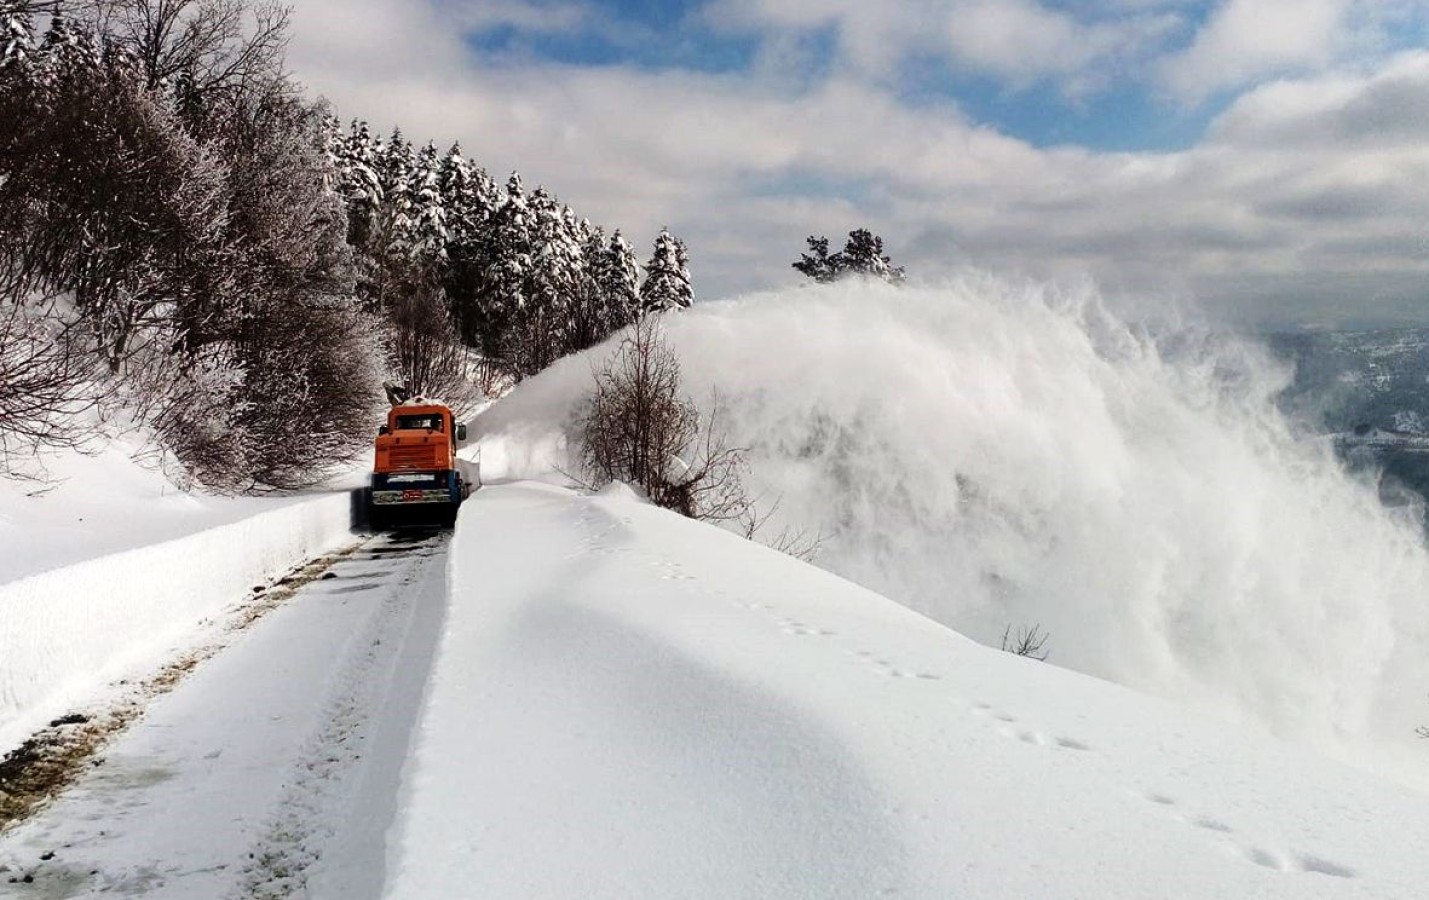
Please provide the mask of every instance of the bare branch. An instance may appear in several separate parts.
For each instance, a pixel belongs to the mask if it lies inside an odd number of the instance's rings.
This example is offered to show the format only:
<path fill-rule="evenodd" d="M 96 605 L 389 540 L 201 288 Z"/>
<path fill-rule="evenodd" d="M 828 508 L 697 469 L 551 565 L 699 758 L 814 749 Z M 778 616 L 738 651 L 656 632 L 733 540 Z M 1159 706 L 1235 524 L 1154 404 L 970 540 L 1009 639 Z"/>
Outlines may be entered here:
<path fill-rule="evenodd" d="M 1017 655 L 1044 661 L 1048 658 L 1050 652 L 1044 652 L 1043 648 L 1049 636 L 1046 632 L 1040 632 L 1040 625 L 1034 625 L 1030 628 L 1019 628 L 1015 639 L 1012 633 L 1012 627 L 1010 623 L 1005 630 L 1002 640 L 1001 649 Z"/>

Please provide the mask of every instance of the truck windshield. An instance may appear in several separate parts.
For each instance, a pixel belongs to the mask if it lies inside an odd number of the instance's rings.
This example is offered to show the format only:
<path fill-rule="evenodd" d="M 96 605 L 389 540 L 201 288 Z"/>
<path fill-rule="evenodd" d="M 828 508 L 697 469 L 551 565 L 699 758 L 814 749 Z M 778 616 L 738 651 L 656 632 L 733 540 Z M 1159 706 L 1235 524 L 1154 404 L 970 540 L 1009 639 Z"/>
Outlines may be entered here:
<path fill-rule="evenodd" d="M 411 429 L 424 429 L 436 431 L 442 431 L 442 416 L 435 414 L 428 414 L 424 415 L 416 415 L 398 416 L 396 420 L 396 429 L 402 430 Z"/>

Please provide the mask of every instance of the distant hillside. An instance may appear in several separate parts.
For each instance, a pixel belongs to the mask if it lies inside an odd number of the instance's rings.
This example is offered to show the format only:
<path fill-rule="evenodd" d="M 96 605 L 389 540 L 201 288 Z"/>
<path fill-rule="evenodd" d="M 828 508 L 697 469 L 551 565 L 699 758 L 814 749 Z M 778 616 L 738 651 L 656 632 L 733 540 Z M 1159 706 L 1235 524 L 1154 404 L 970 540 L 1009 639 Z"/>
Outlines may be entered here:
<path fill-rule="evenodd" d="M 1391 503 L 1407 500 L 1397 486 L 1406 485 L 1421 497 L 1429 498 L 1429 329 L 1388 329 L 1371 331 L 1276 334 L 1267 339 L 1276 353 L 1296 366 L 1294 381 L 1281 400 L 1286 410 L 1334 436 L 1341 455 L 1357 467 L 1382 469 L 1386 476 L 1381 492 Z"/>

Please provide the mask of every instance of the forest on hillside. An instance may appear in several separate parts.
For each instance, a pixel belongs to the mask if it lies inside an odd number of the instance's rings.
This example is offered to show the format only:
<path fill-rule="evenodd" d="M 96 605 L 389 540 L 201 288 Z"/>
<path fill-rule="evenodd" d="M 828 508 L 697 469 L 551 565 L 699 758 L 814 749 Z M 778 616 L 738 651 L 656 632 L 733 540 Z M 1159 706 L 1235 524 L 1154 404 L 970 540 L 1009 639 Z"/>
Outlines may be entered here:
<path fill-rule="evenodd" d="M 83 445 L 97 420 L 137 427 L 152 437 L 171 472 L 186 482 L 225 492 L 310 485 L 365 444 L 386 380 L 462 405 L 484 390 L 532 375 L 564 355 L 592 346 L 646 313 L 689 306 L 692 294 L 685 244 L 663 230 L 643 267 L 621 232 L 590 223 L 541 186 L 528 192 L 517 172 L 500 183 L 456 147 L 416 146 L 397 129 L 380 139 L 360 120 L 344 126 L 323 100 L 311 98 L 284 70 L 287 8 L 258 0 L 0 0 L 0 475 L 20 475 L 37 448 Z"/>

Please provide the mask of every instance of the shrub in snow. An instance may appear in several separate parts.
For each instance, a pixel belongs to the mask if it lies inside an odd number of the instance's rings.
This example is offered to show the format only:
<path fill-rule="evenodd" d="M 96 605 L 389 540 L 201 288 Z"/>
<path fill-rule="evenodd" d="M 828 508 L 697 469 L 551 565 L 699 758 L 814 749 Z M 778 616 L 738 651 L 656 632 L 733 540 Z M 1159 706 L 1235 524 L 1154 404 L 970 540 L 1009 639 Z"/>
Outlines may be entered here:
<path fill-rule="evenodd" d="M 647 316 L 628 329 L 615 353 L 595 374 L 595 385 L 588 397 L 579 430 L 580 459 L 589 485 L 599 487 L 621 480 L 640 489 L 653 503 L 696 519 L 733 520 L 748 517 L 753 509 L 741 478 L 746 466 L 742 450 L 728 446 L 718 428 L 718 399 L 704 417 L 693 401 L 681 394 L 679 359 L 664 341 L 658 316 Z"/>

